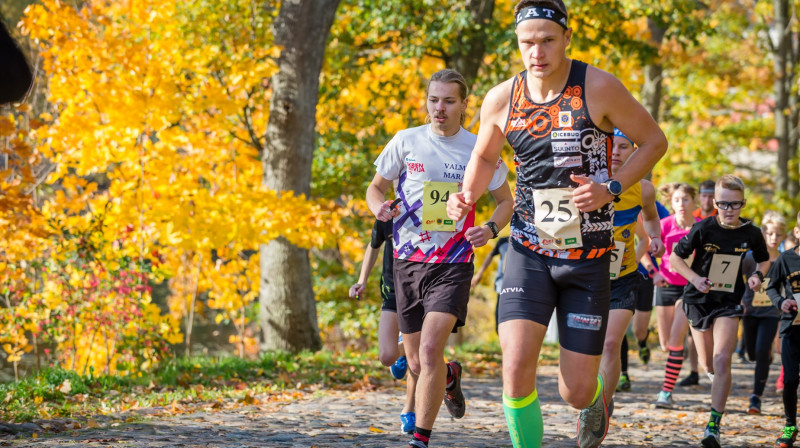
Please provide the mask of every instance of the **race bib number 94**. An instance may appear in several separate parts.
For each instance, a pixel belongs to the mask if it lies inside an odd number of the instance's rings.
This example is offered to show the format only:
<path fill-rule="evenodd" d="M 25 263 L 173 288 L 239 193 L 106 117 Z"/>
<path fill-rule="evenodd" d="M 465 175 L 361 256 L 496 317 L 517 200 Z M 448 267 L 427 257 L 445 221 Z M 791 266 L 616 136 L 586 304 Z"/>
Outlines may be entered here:
<path fill-rule="evenodd" d="M 534 218 L 540 247 L 547 249 L 560 249 L 579 248 L 583 246 L 580 230 L 580 217 L 579 212 L 573 201 L 572 189 L 565 188 L 557 189 L 534 190 L 533 195 L 535 214 Z"/>
<path fill-rule="evenodd" d="M 712 260 L 709 273 L 708 278 L 712 283 L 710 290 L 730 292 L 734 292 L 737 277 L 739 273 L 739 268 L 741 257 L 736 255 L 714 254 Z"/>
<path fill-rule="evenodd" d="M 457 183 L 425 181 L 424 185 L 422 219 L 422 229 L 430 231 L 456 231 L 456 221 L 447 216 L 446 205 L 450 194 L 454 194 L 459 191 Z"/>

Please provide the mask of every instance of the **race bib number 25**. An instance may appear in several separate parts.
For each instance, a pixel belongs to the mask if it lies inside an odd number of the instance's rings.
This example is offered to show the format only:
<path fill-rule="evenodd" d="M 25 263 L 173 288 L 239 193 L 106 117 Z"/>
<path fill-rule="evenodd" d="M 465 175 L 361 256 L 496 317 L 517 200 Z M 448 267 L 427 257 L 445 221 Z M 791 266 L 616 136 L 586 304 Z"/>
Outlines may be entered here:
<path fill-rule="evenodd" d="M 580 228 L 580 217 L 579 212 L 573 201 L 572 189 L 568 188 L 533 190 L 533 196 L 535 211 L 535 224 L 539 239 L 539 245 L 546 249 L 560 249 L 579 248 L 583 246 Z"/>

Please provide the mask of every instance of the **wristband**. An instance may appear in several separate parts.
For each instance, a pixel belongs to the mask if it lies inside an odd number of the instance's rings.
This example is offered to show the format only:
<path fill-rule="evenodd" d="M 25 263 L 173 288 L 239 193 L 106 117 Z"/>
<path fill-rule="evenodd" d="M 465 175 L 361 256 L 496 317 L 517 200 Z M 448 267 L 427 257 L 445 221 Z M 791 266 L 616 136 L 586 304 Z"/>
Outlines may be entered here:
<path fill-rule="evenodd" d="M 762 272 L 758 270 L 756 270 L 753 275 L 757 275 L 760 281 L 763 282 L 764 278 L 764 276 Z"/>

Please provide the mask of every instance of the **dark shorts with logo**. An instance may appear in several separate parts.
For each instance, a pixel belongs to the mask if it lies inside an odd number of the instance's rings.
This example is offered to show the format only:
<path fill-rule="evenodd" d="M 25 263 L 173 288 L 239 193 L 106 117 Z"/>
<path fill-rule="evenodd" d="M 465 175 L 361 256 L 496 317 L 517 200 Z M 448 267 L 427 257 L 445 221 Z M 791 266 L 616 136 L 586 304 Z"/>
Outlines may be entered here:
<path fill-rule="evenodd" d="M 683 302 L 683 308 L 691 327 L 699 331 L 705 331 L 709 329 L 717 318 L 726 317 L 732 317 L 741 318 L 744 312 L 743 308 L 740 304 L 730 303 L 721 304 L 719 303 L 691 304 Z"/>
<path fill-rule="evenodd" d="M 683 295 L 684 286 L 669 285 L 665 287 L 657 287 L 656 292 L 656 306 L 675 306 L 677 300 L 681 299 Z"/>
<path fill-rule="evenodd" d="M 404 335 L 421 331 L 424 318 L 428 312 L 441 312 L 453 315 L 458 319 L 452 332 L 465 324 L 470 290 L 470 284 L 473 274 L 474 268 L 472 263 L 424 263 L 395 259 L 394 272 L 396 303 L 399 329 Z"/>
<path fill-rule="evenodd" d="M 616 310 L 620 309 L 625 310 L 634 311 L 641 283 L 641 275 L 638 271 L 634 271 L 627 275 L 623 276 L 611 281 L 610 290 L 610 310 Z"/>
<path fill-rule="evenodd" d="M 513 241 L 508 250 L 503 282 L 498 308 L 498 323 L 519 319 L 531 320 L 545 326 L 549 324 L 552 313 L 555 308 L 560 345 L 568 350 L 588 355 L 602 355 L 610 302 L 609 254 L 597 258 L 577 260 L 548 257 L 517 246 Z"/>
<path fill-rule="evenodd" d="M 381 310 L 384 311 L 397 312 L 396 296 L 393 288 L 391 288 L 385 284 L 383 275 L 382 274 L 380 283 L 382 302 Z"/>
<path fill-rule="evenodd" d="M 640 274 L 639 276 L 640 280 L 640 284 L 635 307 L 635 311 L 648 312 L 652 311 L 655 287 L 652 278 Z"/>

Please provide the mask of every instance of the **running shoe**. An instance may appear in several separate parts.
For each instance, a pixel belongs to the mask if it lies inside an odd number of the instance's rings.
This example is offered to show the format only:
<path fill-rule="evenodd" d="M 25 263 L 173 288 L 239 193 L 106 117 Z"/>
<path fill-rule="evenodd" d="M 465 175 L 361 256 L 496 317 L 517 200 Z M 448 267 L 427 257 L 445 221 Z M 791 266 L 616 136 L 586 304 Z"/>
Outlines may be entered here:
<path fill-rule="evenodd" d="M 415 412 L 410 412 L 406 413 L 402 413 L 400 416 L 401 424 L 401 432 L 407 434 L 413 434 L 415 429 L 415 424 L 416 420 L 415 416 Z"/>
<path fill-rule="evenodd" d="M 445 404 L 450 414 L 455 418 L 462 418 L 465 413 L 465 399 L 462 392 L 461 386 L 462 366 L 458 361 L 452 361 L 447 364 L 452 373 L 453 381 L 451 385 L 446 388 L 444 399 Z"/>
<path fill-rule="evenodd" d="M 792 448 L 797 437 L 798 430 L 796 426 L 785 426 L 782 433 L 781 437 L 776 440 L 775 446 L 781 448 Z"/>
<path fill-rule="evenodd" d="M 600 396 L 596 399 L 595 403 L 580 412 L 577 431 L 577 437 L 579 448 L 596 448 L 602 443 L 607 433 L 609 425 L 609 414 L 604 391 L 603 389 Z M 600 387 L 602 389 L 604 382 L 600 376 Z"/>
<path fill-rule="evenodd" d="M 644 346 L 640 346 L 638 355 L 640 360 L 643 365 L 647 365 L 649 363 L 651 352 L 650 354 L 650 349 L 646 345 Z"/>
<path fill-rule="evenodd" d="M 655 403 L 655 407 L 661 409 L 673 409 L 673 402 L 672 393 L 663 390 L 659 392 Z"/>
<path fill-rule="evenodd" d="M 720 440 L 719 429 L 713 422 L 709 422 L 704 432 L 703 438 L 701 443 L 704 448 L 721 448 Z"/>
<path fill-rule="evenodd" d="M 756 395 L 751 395 L 750 400 L 749 406 L 747 410 L 748 415 L 749 414 L 761 414 L 761 398 Z"/>
<path fill-rule="evenodd" d="M 678 385 L 683 387 L 697 385 L 699 384 L 699 377 L 698 372 L 694 371 L 692 371 L 689 375 L 678 383 Z"/>
<path fill-rule="evenodd" d="M 714 373 L 708 372 L 707 371 L 707 376 L 712 383 L 713 383 L 714 379 Z"/>
<path fill-rule="evenodd" d="M 619 392 L 626 391 L 630 391 L 631 389 L 631 382 L 629 378 L 628 374 L 621 374 L 620 377 L 616 390 Z"/>
<path fill-rule="evenodd" d="M 409 444 L 408 448 L 428 448 L 428 444 L 427 446 L 424 442 L 414 439 L 408 442 L 410 443 Z"/>
<path fill-rule="evenodd" d="M 408 368 L 407 360 L 406 356 L 400 356 L 396 361 L 390 368 L 391 373 L 394 378 L 400 380 L 404 378 L 407 372 Z"/>

